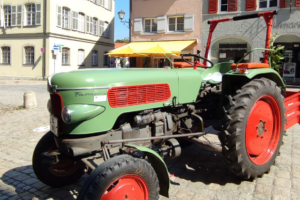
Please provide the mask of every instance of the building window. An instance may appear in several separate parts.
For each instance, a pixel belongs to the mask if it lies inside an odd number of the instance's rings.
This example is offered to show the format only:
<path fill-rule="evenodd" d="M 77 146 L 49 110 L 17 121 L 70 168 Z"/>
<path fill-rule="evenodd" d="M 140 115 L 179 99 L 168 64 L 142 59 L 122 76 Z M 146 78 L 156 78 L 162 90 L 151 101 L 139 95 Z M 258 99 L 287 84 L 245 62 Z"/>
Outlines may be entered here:
<path fill-rule="evenodd" d="M 109 52 L 105 52 L 104 55 L 104 66 L 109 66 L 109 56 L 106 54 Z"/>
<path fill-rule="evenodd" d="M 221 2 L 220 10 L 221 8 L 221 12 L 227 12 L 228 10 L 228 0 L 221 0 L 220 4 Z"/>
<path fill-rule="evenodd" d="M 63 14 L 62 19 L 63 17 L 62 23 L 63 21 L 62 25 L 62 29 L 63 28 L 69 29 L 69 23 L 70 25 L 69 20 L 70 22 L 69 18 L 70 14 L 70 10 L 69 9 L 64 7 L 63 10 Z"/>
<path fill-rule="evenodd" d="M 170 17 L 169 20 L 169 31 L 183 31 L 184 29 L 184 17 Z"/>
<path fill-rule="evenodd" d="M 5 21 L 5 26 L 11 26 L 11 6 L 5 6 L 4 9 L 5 19 L 4 17 Z"/>
<path fill-rule="evenodd" d="M 93 51 L 92 54 L 92 65 L 94 66 L 98 66 L 98 51 Z"/>
<path fill-rule="evenodd" d="M 2 64 L 10 64 L 10 59 L 11 61 L 10 56 L 10 47 L 2 47 Z"/>
<path fill-rule="evenodd" d="M 145 19 L 145 32 L 157 32 L 157 19 Z"/>
<path fill-rule="evenodd" d="M 34 64 L 34 47 L 30 46 L 26 47 L 25 48 L 25 64 Z"/>
<path fill-rule="evenodd" d="M 65 65 L 69 65 L 70 63 L 69 64 L 70 56 L 70 49 L 68 48 L 63 48 L 62 51 L 62 64 Z"/>
<path fill-rule="evenodd" d="M 93 19 L 93 33 L 94 35 L 98 35 L 97 30 L 98 32 L 98 19 L 94 18 Z"/>
<path fill-rule="evenodd" d="M 84 57 L 85 59 L 84 50 L 83 49 L 79 49 L 78 52 L 78 65 L 84 65 Z"/>
<path fill-rule="evenodd" d="M 104 25 L 104 29 L 105 29 L 104 33 L 104 37 L 109 38 L 110 38 L 110 27 L 111 27 L 109 23 L 107 22 L 105 22 Z"/>
<path fill-rule="evenodd" d="M 259 0 L 259 8 L 271 8 L 278 7 L 278 4 L 279 6 L 278 0 Z"/>
<path fill-rule="evenodd" d="M 85 20 L 84 19 L 85 15 L 83 13 L 79 13 L 78 24 L 79 24 L 78 29 L 78 31 L 83 32 L 85 31 L 84 26 L 84 25 Z"/>
<path fill-rule="evenodd" d="M 29 25 L 35 25 L 35 19 L 36 21 L 35 16 L 36 8 L 35 4 L 30 4 L 26 5 L 26 18 L 27 16 L 26 24 Z"/>

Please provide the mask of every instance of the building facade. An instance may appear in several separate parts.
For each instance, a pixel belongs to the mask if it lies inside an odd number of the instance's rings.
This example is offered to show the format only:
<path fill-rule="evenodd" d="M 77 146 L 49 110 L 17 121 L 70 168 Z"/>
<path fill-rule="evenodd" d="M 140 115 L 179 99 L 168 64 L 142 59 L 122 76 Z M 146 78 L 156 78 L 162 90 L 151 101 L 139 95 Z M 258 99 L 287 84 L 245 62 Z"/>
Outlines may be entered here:
<path fill-rule="evenodd" d="M 184 53 L 197 53 L 197 50 L 201 50 L 201 33 L 202 13 L 201 15 L 202 7 L 202 0 L 147 0 L 149 1 L 141 0 L 130 0 L 131 18 L 131 42 L 140 42 L 163 41 L 172 41 L 195 40 L 195 45 L 191 46 L 190 48 L 186 49 Z M 163 57 L 152 56 L 147 58 L 137 58 L 131 59 L 130 63 L 131 67 L 161 67 L 164 65 L 169 65 L 168 61 Z M 176 57 L 171 59 L 175 60 L 176 62 Z"/>
<path fill-rule="evenodd" d="M 0 54 L 0 76 L 5 77 L 16 77 L 45 78 L 55 73 L 73 70 L 80 68 L 88 68 L 107 67 L 110 65 L 108 56 L 103 55 L 114 48 L 114 18 L 115 0 L 76 0 L 72 1 L 64 0 L 36 0 L 32 1 L 22 0 L 3 0 L 3 4 L 0 9 Z"/>
<path fill-rule="evenodd" d="M 276 35 L 274 44 L 277 46 L 285 46 L 284 54 L 285 58 L 282 62 L 283 69 L 281 74 L 287 82 L 300 82 L 300 24 L 299 20 L 300 14 L 300 1 L 296 0 L 287 1 L 285 0 L 208 0 L 203 2 L 202 14 L 203 12 L 202 22 L 203 26 L 202 31 L 202 49 L 206 49 L 206 43 L 209 33 L 209 27 L 208 20 L 233 17 L 239 15 L 251 14 L 261 12 L 273 10 L 277 10 L 279 14 L 274 16 L 274 21 L 272 33 Z M 229 62 L 236 62 L 242 58 L 244 54 L 254 48 L 265 48 L 266 32 L 266 24 L 263 18 L 258 18 L 241 21 L 232 21 L 219 24 L 214 32 L 208 58 L 212 60 L 214 63 L 231 61 Z M 254 51 L 251 55 L 246 57 L 243 62 L 260 62 L 263 55 L 263 51 Z M 290 73 L 285 68 L 289 68 Z"/>

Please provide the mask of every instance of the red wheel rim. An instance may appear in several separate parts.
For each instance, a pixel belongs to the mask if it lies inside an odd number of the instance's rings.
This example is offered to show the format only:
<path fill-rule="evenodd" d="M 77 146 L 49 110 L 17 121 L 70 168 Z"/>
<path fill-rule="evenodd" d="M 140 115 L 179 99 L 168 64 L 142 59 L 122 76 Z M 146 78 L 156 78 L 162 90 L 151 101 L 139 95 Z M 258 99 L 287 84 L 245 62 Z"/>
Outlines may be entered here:
<path fill-rule="evenodd" d="M 116 179 L 105 191 L 100 200 L 122 200 L 126 199 L 135 200 L 147 200 L 149 199 L 149 195 L 148 188 L 146 183 L 140 176 L 134 175 L 125 175 L 120 178 Z"/>
<path fill-rule="evenodd" d="M 72 174 L 76 171 L 77 171 L 79 167 L 79 163 L 62 154 L 57 156 L 59 157 L 58 158 L 59 162 L 55 164 L 54 164 L 49 168 L 48 169 L 52 174 L 58 177 L 63 177 L 68 176 Z M 56 145 L 54 143 L 51 148 L 50 148 L 48 152 L 50 152 L 57 149 Z"/>
<path fill-rule="evenodd" d="M 254 105 L 249 116 L 246 129 L 246 143 L 247 153 L 250 159 L 254 164 L 259 165 L 263 165 L 271 159 L 275 152 L 277 148 L 280 137 L 281 129 L 281 115 L 280 108 L 276 100 L 273 96 L 269 95 L 265 95 L 258 99 Z"/>

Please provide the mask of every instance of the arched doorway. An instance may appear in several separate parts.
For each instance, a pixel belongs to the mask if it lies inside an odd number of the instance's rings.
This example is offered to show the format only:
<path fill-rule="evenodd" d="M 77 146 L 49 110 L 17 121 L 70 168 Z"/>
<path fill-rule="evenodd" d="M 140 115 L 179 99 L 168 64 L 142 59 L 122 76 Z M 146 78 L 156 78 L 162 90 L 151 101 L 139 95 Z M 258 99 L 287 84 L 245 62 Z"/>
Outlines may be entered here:
<path fill-rule="evenodd" d="M 281 71 L 280 69 L 281 74 L 288 84 L 300 84 L 300 36 L 293 34 L 285 34 L 276 38 L 274 44 L 278 47 L 283 46 L 286 48 L 285 49 L 282 53 L 284 57 L 284 61 L 283 59 L 281 65 L 283 67 Z"/>
<path fill-rule="evenodd" d="M 216 40 L 211 47 L 210 55 L 213 63 L 228 62 L 238 62 L 247 52 L 251 50 L 251 44 L 245 40 L 243 39 L 232 36 L 224 38 L 221 38 Z M 242 62 L 250 62 L 251 58 L 251 56 L 247 56 Z"/>

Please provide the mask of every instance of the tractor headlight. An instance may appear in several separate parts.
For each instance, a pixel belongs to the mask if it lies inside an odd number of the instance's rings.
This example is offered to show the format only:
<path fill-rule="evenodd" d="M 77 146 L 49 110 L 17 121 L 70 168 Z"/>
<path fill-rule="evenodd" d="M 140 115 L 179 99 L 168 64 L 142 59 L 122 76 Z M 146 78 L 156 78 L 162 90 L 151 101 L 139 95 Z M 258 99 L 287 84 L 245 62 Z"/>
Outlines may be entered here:
<path fill-rule="evenodd" d="M 50 114 L 52 114 L 52 106 L 51 99 L 49 99 L 47 103 L 47 108 Z"/>
<path fill-rule="evenodd" d="M 64 107 L 61 114 L 62 120 L 65 122 L 63 123 L 70 124 L 71 122 L 71 110 L 66 106 L 64 106 Z"/>

